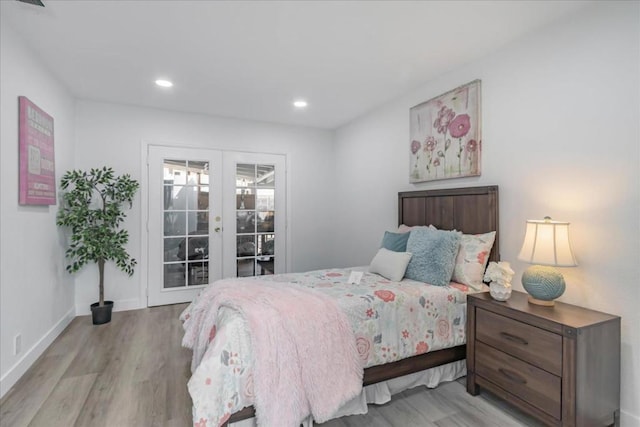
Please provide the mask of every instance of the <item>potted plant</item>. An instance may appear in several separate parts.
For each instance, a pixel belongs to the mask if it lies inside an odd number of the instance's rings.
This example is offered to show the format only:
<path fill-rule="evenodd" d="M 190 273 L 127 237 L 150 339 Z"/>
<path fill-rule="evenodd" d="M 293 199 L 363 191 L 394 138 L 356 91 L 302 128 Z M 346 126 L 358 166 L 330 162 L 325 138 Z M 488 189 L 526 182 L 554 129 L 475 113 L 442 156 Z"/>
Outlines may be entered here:
<path fill-rule="evenodd" d="M 130 276 L 133 274 L 136 261 L 126 252 L 125 247 L 128 241 L 128 231 L 119 228 L 125 217 L 122 205 L 127 201 L 130 208 L 139 184 L 128 175 L 115 176 L 113 169 L 107 166 L 101 169 L 92 169 L 88 172 L 79 170 L 72 170 L 65 173 L 61 180 L 61 187 L 63 191 L 62 204 L 57 216 L 57 226 L 69 227 L 71 232 L 68 249 L 65 254 L 69 261 L 66 268 L 69 273 L 74 273 L 90 262 L 97 262 L 99 274 L 99 301 L 91 305 L 93 324 L 110 323 L 113 301 L 104 301 L 104 266 L 106 261 L 114 261 L 119 268 Z"/>

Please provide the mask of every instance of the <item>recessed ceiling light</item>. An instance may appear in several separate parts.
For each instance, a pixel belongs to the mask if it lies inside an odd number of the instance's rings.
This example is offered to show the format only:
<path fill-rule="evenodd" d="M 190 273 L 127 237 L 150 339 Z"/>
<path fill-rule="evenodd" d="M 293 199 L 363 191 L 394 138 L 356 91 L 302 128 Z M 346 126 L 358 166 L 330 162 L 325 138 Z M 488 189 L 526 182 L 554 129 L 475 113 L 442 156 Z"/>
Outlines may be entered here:
<path fill-rule="evenodd" d="M 173 84 L 171 81 L 163 79 L 159 79 L 155 81 L 155 84 L 161 87 L 163 87 L 168 88 L 173 86 Z"/>
<path fill-rule="evenodd" d="M 297 108 L 305 108 L 309 105 L 308 104 L 305 100 L 295 100 L 293 103 L 293 105 Z"/>

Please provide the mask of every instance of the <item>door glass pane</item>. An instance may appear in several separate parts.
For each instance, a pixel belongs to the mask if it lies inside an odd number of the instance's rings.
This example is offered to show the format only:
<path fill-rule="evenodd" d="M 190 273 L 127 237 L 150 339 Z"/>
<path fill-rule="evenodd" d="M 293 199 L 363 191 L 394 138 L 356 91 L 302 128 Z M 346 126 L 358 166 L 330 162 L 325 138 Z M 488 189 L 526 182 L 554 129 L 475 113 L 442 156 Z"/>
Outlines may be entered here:
<path fill-rule="evenodd" d="M 254 271 L 254 259 L 237 259 L 237 277 L 247 277 L 255 275 Z"/>
<path fill-rule="evenodd" d="M 186 196 L 186 205 L 188 210 L 194 210 L 198 209 L 198 186 L 186 186 L 183 190 Z"/>
<path fill-rule="evenodd" d="M 184 187 L 180 185 L 164 185 L 164 210 L 185 210 L 187 205 L 187 195 L 185 191 L 183 191 Z M 167 183 L 166 179 L 164 183 Z"/>
<path fill-rule="evenodd" d="M 275 165 L 257 165 L 257 175 L 256 179 L 257 185 L 262 187 L 267 186 L 275 186 Z"/>
<path fill-rule="evenodd" d="M 183 263 L 177 264 L 164 264 L 164 288 L 170 288 L 181 287 L 185 286 L 185 267 Z"/>
<path fill-rule="evenodd" d="M 209 263 L 206 261 L 200 261 L 196 262 L 192 262 L 188 263 L 188 285 L 202 285 L 208 283 L 208 267 Z"/>
<path fill-rule="evenodd" d="M 237 276 L 242 277 L 270 274 L 274 273 L 275 210 L 275 165 L 251 164 L 236 164 L 236 236 Z"/>
<path fill-rule="evenodd" d="M 255 235 L 243 235 L 241 236 L 237 236 L 237 249 L 236 251 L 237 257 L 251 257 L 256 255 Z"/>
<path fill-rule="evenodd" d="M 197 193 L 196 198 L 197 202 L 195 207 L 200 210 L 204 210 L 209 209 L 209 194 L 208 189 L 209 189 L 208 185 L 206 186 L 200 186 L 196 188 Z"/>
<path fill-rule="evenodd" d="M 183 240 L 182 238 L 164 238 L 164 262 L 174 262 L 179 260 L 178 256 L 178 252 L 180 244 Z"/>
<path fill-rule="evenodd" d="M 164 161 L 164 237 L 164 260 L 164 288 L 174 288 L 208 284 L 209 267 L 209 163 L 202 161 L 169 159 Z"/>
<path fill-rule="evenodd" d="M 187 213 L 186 211 L 187 221 L 188 233 L 189 235 L 196 234 L 202 234 L 203 232 L 198 230 L 198 212 L 196 211 L 188 211 Z"/>
<path fill-rule="evenodd" d="M 255 164 L 238 164 L 236 168 L 236 185 L 239 187 L 253 187 L 255 184 Z"/>
<path fill-rule="evenodd" d="M 196 260 L 207 259 L 208 257 L 209 240 L 208 236 L 188 237 L 187 240 L 187 252 L 189 260 Z"/>
<path fill-rule="evenodd" d="M 274 249 L 275 239 L 273 234 L 269 235 L 265 234 L 259 235 L 258 244 L 258 255 L 274 255 Z"/>
<path fill-rule="evenodd" d="M 263 275 L 270 275 L 274 274 L 274 261 L 275 261 L 274 257 L 258 257 L 256 261 L 257 263 L 255 276 Z"/>
<path fill-rule="evenodd" d="M 164 236 L 170 236 L 185 235 L 186 231 L 186 212 L 164 212 Z"/>
<path fill-rule="evenodd" d="M 194 181 L 189 184 L 208 184 L 209 166 L 209 162 L 197 161 L 189 161 L 189 179 Z M 206 180 L 206 183 L 201 181 Z"/>
<path fill-rule="evenodd" d="M 274 218 L 275 216 L 274 211 L 268 211 L 266 212 L 257 212 L 257 218 L 256 223 L 258 232 L 274 232 Z"/>
<path fill-rule="evenodd" d="M 255 233 L 255 222 L 254 218 L 255 214 L 254 211 L 237 211 L 236 215 L 237 217 L 237 230 L 236 230 L 238 234 L 245 233 Z"/>
<path fill-rule="evenodd" d="M 209 228 L 209 212 L 207 211 L 199 211 L 196 215 L 196 230 L 197 230 L 203 234 L 208 234 Z"/>
<path fill-rule="evenodd" d="M 236 191 L 236 210 L 251 210 L 255 209 L 255 203 L 256 197 L 254 193 L 254 189 L 248 188 L 238 188 Z"/>
<path fill-rule="evenodd" d="M 182 185 L 186 184 L 187 172 L 187 162 L 183 160 L 171 160 L 167 159 L 164 163 L 164 177 L 165 183 L 173 185 Z"/>
<path fill-rule="evenodd" d="M 274 210 L 274 206 L 275 190 L 273 189 L 257 189 L 257 210 L 264 211 L 270 210 Z"/>

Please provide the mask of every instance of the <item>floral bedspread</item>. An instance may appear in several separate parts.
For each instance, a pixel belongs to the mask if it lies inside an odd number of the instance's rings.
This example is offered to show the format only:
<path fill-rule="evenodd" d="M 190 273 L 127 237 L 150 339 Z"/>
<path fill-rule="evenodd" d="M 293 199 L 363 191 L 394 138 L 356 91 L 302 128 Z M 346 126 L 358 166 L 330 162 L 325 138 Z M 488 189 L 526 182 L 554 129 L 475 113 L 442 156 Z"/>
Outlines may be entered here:
<path fill-rule="evenodd" d="M 473 291 L 466 286 L 452 282 L 448 287 L 438 287 L 406 279 L 395 283 L 375 274 L 365 273 L 359 284 L 347 284 L 351 269 L 332 269 L 301 273 L 261 276 L 255 279 L 294 283 L 321 291 L 335 298 L 349 319 L 356 337 L 356 343 L 363 367 L 375 366 L 420 354 L 465 343 L 465 324 L 466 294 Z M 189 391 L 193 401 L 193 418 L 195 427 L 206 427 L 219 426 L 227 420 L 231 414 L 253 404 L 252 354 L 249 335 L 244 320 L 237 311 L 223 307 L 218 313 L 216 324 L 209 333 L 209 345 L 199 365 L 192 367 L 192 376 L 188 384 Z M 180 315 L 183 321 L 190 318 L 191 305 Z M 187 322 L 189 328 L 200 328 L 193 322 Z"/>

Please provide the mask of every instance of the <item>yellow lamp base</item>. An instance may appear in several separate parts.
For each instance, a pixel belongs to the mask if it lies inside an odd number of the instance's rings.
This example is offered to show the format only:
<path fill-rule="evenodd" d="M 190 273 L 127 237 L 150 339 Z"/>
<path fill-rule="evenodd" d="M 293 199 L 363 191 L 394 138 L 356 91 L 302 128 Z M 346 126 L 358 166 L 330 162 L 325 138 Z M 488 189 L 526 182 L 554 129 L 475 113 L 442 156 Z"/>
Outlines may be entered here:
<path fill-rule="evenodd" d="M 555 301 L 551 300 L 551 301 L 537 299 L 532 297 L 533 296 L 528 296 L 528 302 L 532 304 L 543 306 L 553 306 L 555 305 Z"/>

